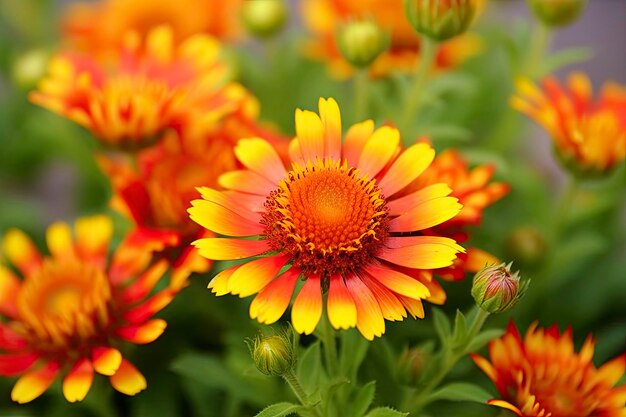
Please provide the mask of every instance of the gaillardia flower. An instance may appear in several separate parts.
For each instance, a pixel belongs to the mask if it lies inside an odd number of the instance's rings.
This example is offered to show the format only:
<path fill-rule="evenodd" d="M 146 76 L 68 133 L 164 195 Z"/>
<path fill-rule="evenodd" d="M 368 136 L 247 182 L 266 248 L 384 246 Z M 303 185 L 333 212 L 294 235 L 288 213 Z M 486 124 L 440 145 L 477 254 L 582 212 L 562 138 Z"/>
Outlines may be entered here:
<path fill-rule="evenodd" d="M 512 98 L 511 105 L 516 109 L 528 115 L 545 128 L 552 137 L 557 153 L 565 165 L 577 171 L 603 173 L 626 159 L 626 88 L 615 83 L 608 83 L 604 85 L 600 94 L 595 100 L 592 96 L 592 86 L 587 76 L 581 73 L 572 73 L 568 79 L 568 84 L 565 89 L 555 78 L 549 77 L 542 81 L 543 90 L 538 88 L 528 80 L 520 80 L 517 85 L 518 95 Z"/>
<path fill-rule="evenodd" d="M 420 56 L 420 39 L 406 17 L 402 0 L 303 0 L 301 15 L 313 38 L 305 45 L 306 52 L 311 58 L 326 62 L 331 74 L 338 78 L 348 78 L 354 71 L 350 64 L 342 57 L 336 37 L 337 28 L 353 19 L 364 20 L 371 18 L 386 32 L 390 34 L 390 47 L 371 64 L 370 71 L 373 76 L 386 76 L 392 71 L 412 73 Z M 439 45 L 435 63 L 435 69 L 445 69 L 457 66 L 468 58 L 477 54 L 482 46 L 479 39 L 473 34 L 464 34 Z"/>
<path fill-rule="evenodd" d="M 189 212 L 193 220 L 213 232 L 231 237 L 205 238 L 194 243 L 201 255 L 214 260 L 231 260 L 260 256 L 222 271 L 208 285 L 218 295 L 231 293 L 244 297 L 259 293 L 250 305 L 250 316 L 264 323 L 272 323 L 279 319 L 287 308 L 300 277 L 303 282 L 292 308 L 292 323 L 297 332 L 311 334 L 322 316 L 324 290 L 328 289 L 327 308 L 329 320 L 335 328 L 357 327 L 367 339 L 384 334 L 384 320 L 403 320 L 407 311 L 414 317 L 423 317 L 422 300 L 431 294 L 419 275 L 422 270 L 448 266 L 463 249 L 451 238 L 421 235 L 417 232 L 444 222 L 459 213 L 461 206 L 450 194 L 450 188 L 444 184 L 423 188 L 402 198 L 394 197 L 424 171 L 434 158 L 434 151 L 428 144 L 418 143 L 402 151 L 398 129 L 386 126 L 374 130 L 373 121 L 360 122 L 349 129 L 342 144 L 341 118 L 337 103 L 332 99 L 319 99 L 319 115 L 309 111 L 296 110 L 296 137 L 289 146 L 291 166 L 285 166 L 272 146 L 264 140 L 256 138 L 241 140 L 235 149 L 236 156 L 246 169 L 224 174 L 218 181 L 227 190 L 222 192 L 209 188 L 200 188 L 203 199 L 193 201 Z"/>
<path fill-rule="evenodd" d="M 47 229 L 46 240 L 50 255 L 42 256 L 24 233 L 15 229 L 7 230 L 2 243 L 2 254 L 11 264 L 0 266 L 0 376 L 20 376 L 12 390 L 11 396 L 14 401 L 21 403 L 32 401 L 48 389 L 57 376 L 64 374 L 62 387 L 65 398 L 71 402 L 80 401 L 86 396 L 93 382 L 94 372 L 108 376 L 113 387 L 120 392 L 131 396 L 146 388 L 146 379 L 118 350 L 121 341 L 128 341 L 137 344 L 149 343 L 158 338 L 166 327 L 165 320 L 152 318 L 154 314 L 166 306 L 185 282 L 186 277 L 179 276 L 179 282 L 172 281 L 157 293 L 152 290 L 169 268 L 166 260 L 152 262 L 148 252 L 118 248 L 109 263 L 108 248 L 112 233 L 112 221 L 103 215 L 76 220 L 74 239 L 68 224 L 58 222 Z"/>
<path fill-rule="evenodd" d="M 219 59 L 219 46 L 216 40 L 207 36 L 199 35 L 189 38 L 179 45 L 174 44 L 173 32 L 169 27 L 164 26 L 152 29 L 144 40 L 135 32 L 129 32 L 121 49 L 109 60 L 101 62 L 86 54 L 62 53 L 51 60 L 48 76 L 41 81 L 37 91 L 31 93 L 30 98 L 32 102 L 70 119 L 91 131 L 103 145 L 119 149 L 136 149 L 153 144 L 168 130 L 192 123 L 203 123 L 218 119 L 225 113 L 232 111 L 233 101 L 231 95 L 239 95 L 240 86 L 226 82 L 227 68 Z"/>
<path fill-rule="evenodd" d="M 511 411 L 520 417 L 623 417 L 626 412 L 626 386 L 614 387 L 624 374 L 626 365 L 626 354 L 621 355 L 598 368 L 592 362 L 594 342 L 591 336 L 587 338 L 579 353 L 575 353 L 570 327 L 561 336 L 556 325 L 546 329 L 537 328 L 536 322 L 530 326 L 523 341 L 515 326 L 511 323 L 503 336 L 490 342 L 489 349 L 490 361 L 478 355 L 472 355 L 473 360 L 494 382 L 502 398 L 491 400 L 488 403 Z"/>

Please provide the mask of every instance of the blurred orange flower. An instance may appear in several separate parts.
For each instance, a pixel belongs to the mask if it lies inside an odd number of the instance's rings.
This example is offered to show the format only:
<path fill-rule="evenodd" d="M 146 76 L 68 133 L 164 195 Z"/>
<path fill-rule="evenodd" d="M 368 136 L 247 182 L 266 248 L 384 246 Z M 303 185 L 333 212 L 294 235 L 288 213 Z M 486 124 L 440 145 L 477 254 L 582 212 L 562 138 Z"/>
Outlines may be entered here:
<path fill-rule="evenodd" d="M 625 353 L 598 368 L 593 364 L 594 339 L 589 335 L 579 353 L 575 353 L 570 327 L 561 336 L 556 325 L 546 329 L 537 328 L 536 322 L 530 326 L 523 340 L 515 326 L 511 322 L 504 336 L 491 342 L 489 348 L 490 361 L 478 355 L 472 355 L 473 360 L 495 384 L 502 398 L 491 400 L 488 403 L 511 411 L 520 417 L 622 417 L 626 412 L 626 385 L 614 387 L 625 373 L 626 361 Z"/>
<path fill-rule="evenodd" d="M 337 27 L 351 18 L 373 18 L 385 30 L 390 32 L 391 38 L 390 48 L 371 64 L 371 73 L 375 76 L 384 76 L 395 70 L 406 72 L 414 71 L 419 55 L 419 38 L 405 16 L 402 0 L 379 1 L 375 0 L 302 0 L 302 17 L 313 37 L 306 45 L 306 53 L 313 58 L 326 62 L 332 75 L 338 78 L 347 78 L 355 71 L 342 57 L 335 39 Z M 481 46 L 479 39 L 474 34 L 465 34 L 440 44 L 436 59 L 436 68 L 441 69 L 455 67 L 468 58 L 477 54 Z"/>
<path fill-rule="evenodd" d="M 228 69 L 219 59 L 220 46 L 215 39 L 200 35 L 189 38 L 178 46 L 174 45 L 173 31 L 165 26 L 151 30 L 144 41 L 137 33 L 128 33 L 123 46 L 113 59 L 102 62 L 83 54 L 69 53 L 58 54 L 51 62 L 49 73 L 40 83 L 37 91 L 32 92 L 29 97 L 32 102 L 70 119 L 90 130 L 102 144 L 118 149 L 135 149 L 151 145 L 167 130 L 179 129 L 181 125 L 211 123 L 232 111 L 237 102 L 232 96 L 239 97 L 241 87 L 226 81 Z"/>
<path fill-rule="evenodd" d="M 165 320 L 152 318 L 154 314 L 165 307 L 184 284 L 187 277 L 179 275 L 177 281 L 171 279 L 168 286 L 156 292 L 152 291 L 168 270 L 168 263 L 164 260 L 152 263 L 149 252 L 120 247 L 114 252 L 110 262 L 108 249 L 113 229 L 111 220 L 103 215 L 78 219 L 75 224 L 75 238 L 68 224 L 60 222 L 52 225 L 47 229 L 46 240 L 50 255 L 42 255 L 24 233 L 14 228 L 6 232 L 2 244 L 2 252 L 13 268 L 0 264 L 0 315 L 4 317 L 0 324 L 0 376 L 20 376 L 10 395 L 15 402 L 24 403 L 31 401 L 45 392 L 59 374 L 64 374 L 62 387 L 65 398 L 71 402 L 80 401 L 86 396 L 93 382 L 94 372 L 108 376 L 113 387 L 124 394 L 133 395 L 146 388 L 146 380 L 130 362 L 123 358 L 118 348 L 123 341 L 139 344 L 149 343 L 158 338 L 167 326 Z"/>
<path fill-rule="evenodd" d="M 511 99 L 511 105 L 516 109 L 526 114 L 545 128 L 552 137 L 556 151 L 565 164 L 578 170 L 604 172 L 626 159 L 626 88 L 616 83 L 606 83 L 597 98 L 592 98 L 592 87 L 588 77 L 581 73 L 574 73 L 569 75 L 566 88 L 562 86 L 554 77 L 549 77 L 543 80 L 541 89 L 528 80 L 524 79 L 517 82 L 518 95 Z"/>
<path fill-rule="evenodd" d="M 435 153 L 429 144 L 419 143 L 402 150 L 398 130 L 385 125 L 375 130 L 371 120 L 356 124 L 348 130 L 342 144 L 342 125 L 339 107 L 333 99 L 319 99 L 319 115 L 310 111 L 296 110 L 296 137 L 289 147 L 290 163 L 286 166 L 270 142 L 257 138 L 240 140 L 234 152 L 245 168 L 222 175 L 218 181 L 227 191 L 203 187 L 199 189 L 203 199 L 192 201 L 191 219 L 212 232 L 232 237 L 205 238 L 194 242 L 201 256 L 214 260 L 247 260 L 219 273 L 208 286 L 218 295 L 230 293 L 245 297 L 258 293 L 250 306 L 250 316 L 264 323 L 275 323 L 287 309 L 300 277 L 305 281 L 295 298 L 291 314 L 294 330 L 311 335 L 321 318 L 323 307 L 322 288 L 328 288 L 326 307 L 331 325 L 336 328 L 357 328 L 369 341 L 385 332 L 385 320 L 403 320 L 408 313 L 415 317 L 424 317 L 422 300 L 430 298 L 429 282 L 421 279 L 421 271 L 452 265 L 457 253 L 465 251 L 452 238 L 433 236 L 416 236 L 415 232 L 443 223 L 458 214 L 461 208 L 448 186 L 443 184 L 422 188 L 402 198 L 395 197 L 430 165 Z"/>
<path fill-rule="evenodd" d="M 62 29 L 65 40 L 74 48 L 93 54 L 104 54 L 117 50 L 124 45 L 126 34 L 131 31 L 137 32 L 141 38 L 147 37 L 151 30 L 157 26 L 166 25 L 172 28 L 174 43 L 178 44 L 194 34 L 207 34 L 224 41 L 229 41 L 238 37 L 241 32 L 239 13 L 244 0 L 181 0 L 177 1 L 165 0 L 102 0 L 94 2 L 81 2 L 70 4 L 65 14 L 62 24 Z"/>

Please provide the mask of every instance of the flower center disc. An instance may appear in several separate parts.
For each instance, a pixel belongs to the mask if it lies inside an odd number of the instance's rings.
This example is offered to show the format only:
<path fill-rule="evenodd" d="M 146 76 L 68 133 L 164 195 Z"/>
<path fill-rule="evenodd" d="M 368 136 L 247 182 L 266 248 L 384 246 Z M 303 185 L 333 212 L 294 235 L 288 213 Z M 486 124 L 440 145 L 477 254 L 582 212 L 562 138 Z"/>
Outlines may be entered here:
<path fill-rule="evenodd" d="M 25 328 L 23 330 L 34 343 L 41 344 L 43 349 L 53 351 L 68 347 L 74 341 L 83 341 L 98 335 L 109 319 L 108 302 L 111 297 L 110 286 L 103 272 L 95 266 L 77 261 L 64 261 L 48 260 L 38 271 L 26 278 L 17 299 L 18 310 Z"/>
<path fill-rule="evenodd" d="M 387 233 L 385 200 L 381 196 L 375 181 L 362 176 L 358 170 L 328 159 L 303 169 L 294 164 L 294 168 L 266 201 L 266 211 L 263 218 L 268 238 L 273 248 L 280 251 L 286 251 L 293 256 L 293 264 L 305 270 L 323 275 L 355 269 L 366 264 L 380 246 Z"/>

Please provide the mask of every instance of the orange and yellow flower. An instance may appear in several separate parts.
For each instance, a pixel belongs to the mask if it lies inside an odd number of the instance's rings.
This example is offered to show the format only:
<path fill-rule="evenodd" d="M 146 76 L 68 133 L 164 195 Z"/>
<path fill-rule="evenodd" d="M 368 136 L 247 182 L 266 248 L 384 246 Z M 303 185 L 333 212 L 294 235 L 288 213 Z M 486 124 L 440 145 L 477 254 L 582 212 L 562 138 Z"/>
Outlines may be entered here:
<path fill-rule="evenodd" d="M 530 326 L 523 340 L 515 326 L 511 322 L 504 336 L 489 343 L 490 361 L 478 355 L 472 355 L 473 361 L 492 379 L 502 398 L 491 400 L 488 403 L 511 411 L 520 417 L 623 417 L 626 413 L 626 385 L 615 386 L 625 372 L 626 362 L 626 354 L 621 355 L 598 368 L 592 362 L 594 341 L 591 335 L 587 338 L 579 353 L 574 351 L 571 329 L 567 329 L 561 336 L 556 325 L 546 329 L 537 328 L 537 323 Z"/>
<path fill-rule="evenodd" d="M 241 30 L 239 14 L 243 0 L 218 1 L 214 0 L 184 0 L 175 2 L 168 0 L 101 0 L 96 2 L 78 2 L 70 5 L 63 19 L 62 27 L 64 39 L 73 47 L 91 54 L 106 54 L 116 50 L 123 45 L 126 34 L 131 31 L 135 31 L 143 38 L 147 37 L 151 30 L 157 26 L 166 25 L 172 28 L 174 42 L 178 44 L 195 34 L 206 34 L 224 41 L 229 41 L 239 37 Z"/>
<path fill-rule="evenodd" d="M 42 255 L 24 233 L 16 229 L 7 230 L 2 243 L 3 256 L 11 265 L 0 265 L 0 376 L 19 376 L 11 394 L 13 400 L 20 403 L 32 401 L 48 389 L 57 376 L 63 374 L 63 394 L 69 402 L 80 401 L 86 396 L 93 382 L 94 372 L 108 376 L 114 389 L 131 396 L 146 388 L 146 379 L 119 351 L 122 340 L 137 344 L 149 343 L 158 338 L 167 326 L 165 320 L 152 318 L 154 314 L 166 306 L 185 282 L 186 277 L 178 275 L 178 281 L 170 280 L 169 285 L 155 293 L 153 289 L 169 268 L 166 260 L 152 262 L 149 252 L 117 248 L 110 262 L 108 248 L 112 233 L 112 221 L 103 215 L 76 220 L 73 237 L 68 224 L 60 222 L 52 225 L 47 229 L 46 240 L 50 255 Z"/>
<path fill-rule="evenodd" d="M 520 80 L 517 85 L 518 95 L 512 98 L 511 105 L 516 109 L 532 118 L 546 129 L 552 137 L 557 153 L 567 166 L 575 166 L 578 170 L 587 171 L 604 172 L 626 159 L 626 87 L 611 82 L 604 85 L 598 97 L 594 99 L 592 95 L 592 86 L 587 76 L 581 73 L 573 73 L 568 77 L 567 86 L 563 87 L 554 77 L 548 77 L 542 81 L 542 90 L 528 80 Z"/>
<path fill-rule="evenodd" d="M 402 151 L 398 129 L 386 126 L 375 129 L 371 120 L 354 125 L 347 131 L 343 145 L 340 109 L 333 99 L 319 99 L 319 114 L 298 109 L 295 116 L 296 136 L 289 148 L 291 164 L 287 168 L 268 141 L 258 138 L 242 139 L 235 149 L 235 155 L 245 168 L 222 175 L 218 181 L 226 190 L 221 192 L 207 187 L 198 189 L 204 199 L 192 201 L 191 218 L 206 229 L 229 237 L 206 238 L 193 243 L 201 255 L 213 260 L 251 259 L 222 271 L 210 282 L 209 287 L 218 295 L 230 293 L 245 297 L 258 293 L 250 307 L 250 316 L 268 324 L 277 321 L 287 309 L 298 284 L 303 282 L 291 309 L 292 326 L 300 333 L 311 334 L 320 320 L 323 308 L 323 291 L 328 290 L 326 308 L 331 325 L 342 329 L 355 327 L 370 340 L 385 333 L 385 320 L 403 320 L 409 314 L 420 318 L 424 316 L 422 300 L 430 297 L 429 281 L 422 277 L 422 271 L 449 266 L 463 249 L 451 238 L 420 235 L 419 231 L 433 227 L 452 218 L 460 212 L 461 206 L 447 185 L 441 183 L 420 189 L 401 198 L 395 197 L 425 170 L 434 158 L 435 152 L 428 144 L 418 143 Z"/>
<path fill-rule="evenodd" d="M 128 33 L 123 46 L 114 57 L 106 61 L 100 61 L 85 54 L 63 53 L 56 56 L 50 63 L 49 73 L 40 83 L 37 91 L 31 93 L 30 98 L 32 102 L 70 119 L 88 129 L 105 145 L 120 149 L 135 149 L 151 145 L 168 130 L 177 130 L 183 125 L 210 123 L 228 113 L 238 104 L 235 98 L 240 96 L 241 87 L 226 81 L 228 69 L 219 58 L 220 48 L 217 41 L 207 36 L 199 35 L 189 38 L 177 46 L 171 28 L 164 26 L 150 31 L 144 40 L 135 32 Z"/>
<path fill-rule="evenodd" d="M 327 63 L 330 73 L 338 78 L 348 78 L 355 70 L 343 59 L 335 38 L 338 25 L 352 19 L 374 18 L 384 31 L 390 31 L 390 48 L 373 62 L 370 69 L 373 76 L 385 76 L 393 70 L 404 72 L 413 72 L 420 55 L 419 37 L 406 18 L 402 0 L 391 0 L 382 2 L 377 0 L 302 0 L 302 17 L 313 37 L 305 47 L 309 56 Z M 437 69 L 445 69 L 457 66 L 468 58 L 477 54 L 482 46 L 479 40 L 474 34 L 465 34 L 440 44 L 435 63 Z"/>

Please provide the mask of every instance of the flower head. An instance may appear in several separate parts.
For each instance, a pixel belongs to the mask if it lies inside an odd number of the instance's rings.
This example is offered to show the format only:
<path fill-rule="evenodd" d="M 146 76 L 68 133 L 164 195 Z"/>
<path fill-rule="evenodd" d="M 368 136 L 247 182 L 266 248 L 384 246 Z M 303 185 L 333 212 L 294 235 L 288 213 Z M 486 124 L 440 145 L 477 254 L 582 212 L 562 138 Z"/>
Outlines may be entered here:
<path fill-rule="evenodd" d="M 490 361 L 478 355 L 472 355 L 474 362 L 492 379 L 502 398 L 490 400 L 489 404 L 510 410 L 520 417 L 619 417 L 624 415 L 625 407 L 626 386 L 614 387 L 624 374 L 626 365 L 626 354 L 621 355 L 598 368 L 592 362 L 594 342 L 590 335 L 578 354 L 574 350 L 571 329 L 566 330 L 561 336 L 556 325 L 546 329 L 537 328 L 537 323 L 530 326 L 523 340 L 512 322 L 503 336 L 489 343 Z"/>
<path fill-rule="evenodd" d="M 340 50 L 343 56 L 348 62 L 356 67 L 366 67 L 388 48 L 388 38 L 374 20 L 364 20 L 362 21 L 353 21 L 346 23 L 340 27 L 337 36 L 337 42 Z"/>
<path fill-rule="evenodd" d="M 226 83 L 227 68 L 219 59 L 219 45 L 214 39 L 199 35 L 188 39 L 178 46 L 173 43 L 173 31 L 165 26 L 151 30 L 144 40 L 134 32 L 128 33 L 124 45 L 110 61 L 102 62 L 84 54 L 67 53 L 59 54 L 51 60 L 48 76 L 40 82 L 38 90 L 31 93 L 30 98 L 32 102 L 70 119 L 88 129 L 104 145 L 118 149 L 137 149 L 153 144 L 168 130 L 177 129 L 186 124 L 200 124 L 217 119 L 238 103 L 231 96 L 238 96 L 239 85 Z"/>
<path fill-rule="evenodd" d="M 258 0 L 254 1 L 244 1 L 241 12 L 241 16 L 248 32 L 260 38 L 268 38 L 275 34 L 283 28 L 287 19 L 287 8 L 284 0 Z"/>
<path fill-rule="evenodd" d="M 173 41 L 177 44 L 196 34 L 205 34 L 224 41 L 232 40 L 238 37 L 241 31 L 239 17 L 239 13 L 243 0 L 217 1 L 195 0 L 182 0 L 174 2 L 167 0 L 99 0 L 94 2 L 81 2 L 71 4 L 65 13 L 62 24 L 64 39 L 71 47 L 93 55 L 105 56 L 116 51 L 123 46 L 128 32 L 133 31 L 137 32 L 141 38 L 145 38 L 157 26 L 166 25 L 172 28 Z"/>
<path fill-rule="evenodd" d="M 598 98 L 592 99 L 592 87 L 587 76 L 581 73 L 574 73 L 569 76 L 567 86 L 563 87 L 556 79 L 549 77 L 543 80 L 541 90 L 527 80 L 520 80 L 517 85 L 518 95 L 512 98 L 511 105 L 516 109 L 528 115 L 545 128 L 552 137 L 557 153 L 566 166 L 578 172 L 589 173 L 599 173 L 606 172 L 626 158 L 626 88 L 614 83 L 605 83 Z"/>
<path fill-rule="evenodd" d="M 408 309 L 410 315 L 424 317 L 421 300 L 431 296 L 428 287 L 421 280 L 421 270 L 449 266 L 462 249 L 450 238 L 420 235 L 419 231 L 442 223 L 458 214 L 461 208 L 448 186 L 439 184 L 419 190 L 402 198 L 393 197 L 418 177 L 434 159 L 434 151 L 428 144 L 418 143 L 402 151 L 398 130 L 387 126 L 375 130 L 371 120 L 356 124 L 348 130 L 343 145 L 339 107 L 334 100 L 319 99 L 320 116 L 309 111 L 296 110 L 296 137 L 290 145 L 291 166 L 285 167 L 272 146 L 264 140 L 256 138 L 241 140 L 235 149 L 236 156 L 246 169 L 224 174 L 218 181 L 227 191 L 220 192 L 210 188 L 200 188 L 203 199 L 193 201 L 189 212 L 193 220 L 213 232 L 232 237 L 201 239 L 194 243 L 201 255 L 214 260 L 241 259 L 260 256 L 225 270 L 216 276 L 208 286 L 218 295 L 232 293 L 244 297 L 260 292 L 250 306 L 251 317 L 265 323 L 272 323 L 279 319 L 287 308 L 300 277 L 304 281 L 292 307 L 292 321 L 296 332 L 311 334 L 322 314 L 322 291 L 328 289 L 327 311 L 331 324 L 336 328 L 357 327 L 367 339 L 384 333 L 384 319 L 403 320 Z"/>
<path fill-rule="evenodd" d="M 537 18 L 543 23 L 549 26 L 566 26 L 574 22 L 581 14 L 587 4 L 587 0 L 528 0 L 529 6 Z"/>
<path fill-rule="evenodd" d="M 345 78 L 351 75 L 355 69 L 342 57 L 336 37 L 337 27 L 355 19 L 360 21 L 373 18 L 383 31 L 390 33 L 389 48 L 370 65 L 371 74 L 375 76 L 387 76 L 391 71 L 412 72 L 420 55 L 420 40 L 404 14 L 403 0 L 303 0 L 302 5 L 302 17 L 313 37 L 306 46 L 306 53 L 313 58 L 327 62 L 331 74 L 339 78 Z M 435 64 L 437 69 L 445 69 L 456 66 L 479 51 L 481 43 L 475 35 L 466 34 L 439 45 Z"/>
<path fill-rule="evenodd" d="M 473 20 L 480 2 L 479 0 L 405 0 L 407 16 L 416 31 L 419 33 L 439 41 L 446 40 L 459 35 L 466 31 L 470 24 Z"/>
<path fill-rule="evenodd" d="M 22 403 L 31 401 L 47 390 L 57 376 L 63 373 L 63 394 L 69 402 L 81 401 L 90 389 L 95 372 L 108 376 L 115 389 L 131 396 L 146 388 L 146 380 L 137 369 L 122 356 L 118 348 L 123 340 L 138 344 L 148 343 L 158 338 L 166 327 L 165 321 L 151 317 L 167 305 L 184 283 L 186 277 L 180 276 L 178 282 L 171 281 L 165 288 L 153 294 L 153 289 L 169 268 L 165 260 L 151 264 L 149 253 L 119 247 L 108 262 L 108 247 L 112 232 L 112 220 L 103 216 L 78 219 L 75 225 L 75 239 L 67 223 L 55 223 L 47 229 L 46 240 L 50 255 L 41 255 L 31 241 L 22 231 L 12 229 L 5 234 L 1 250 L 11 266 L 0 265 L 0 313 L 3 317 L 0 327 L 0 376 L 20 376 L 13 389 L 11 396 L 13 400 Z"/>

